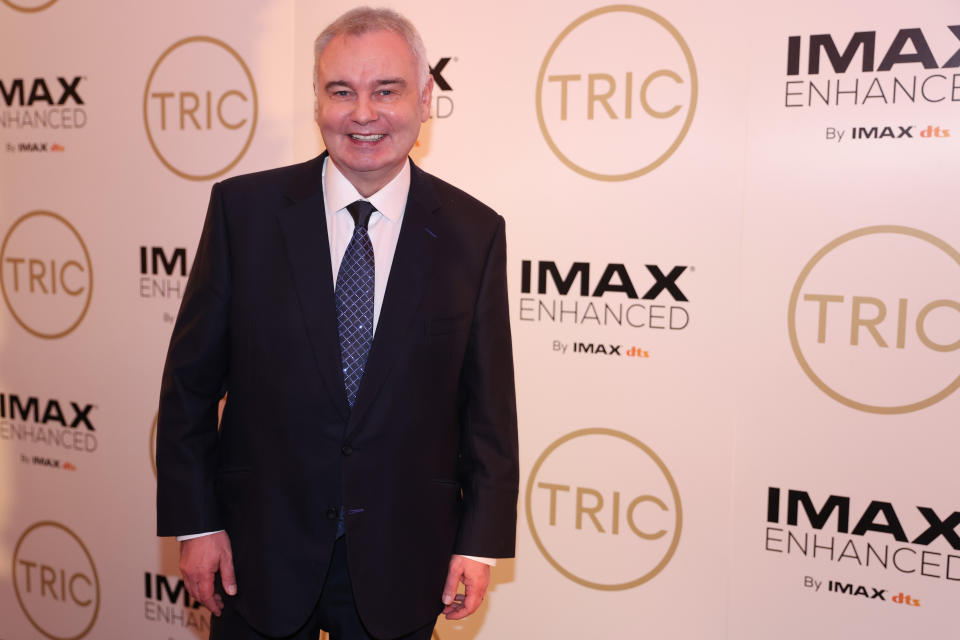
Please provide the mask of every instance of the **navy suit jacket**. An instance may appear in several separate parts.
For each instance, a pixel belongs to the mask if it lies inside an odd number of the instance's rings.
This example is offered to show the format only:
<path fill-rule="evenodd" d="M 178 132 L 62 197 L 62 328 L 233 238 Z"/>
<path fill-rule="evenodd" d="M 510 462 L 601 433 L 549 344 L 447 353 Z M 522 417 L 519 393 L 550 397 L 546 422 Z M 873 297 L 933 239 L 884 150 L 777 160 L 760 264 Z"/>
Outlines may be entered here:
<path fill-rule="evenodd" d="M 318 599 L 334 543 L 338 508 L 344 505 L 348 560 L 360 617 L 374 635 L 395 636 L 425 624 L 441 610 L 440 597 L 451 553 L 506 558 L 514 554 L 518 481 L 516 413 L 507 292 L 504 220 L 481 202 L 414 166 L 400 235 L 366 369 L 352 412 L 347 405 L 341 368 L 328 237 L 325 220 L 320 157 L 301 164 L 229 179 L 214 186 L 198 249 L 172 337 L 163 376 L 157 442 L 159 536 L 226 529 L 231 539 L 238 584 L 235 606 L 250 624 L 267 635 L 289 635 L 305 621 Z M 226 390 L 228 394 L 219 432 L 216 405 Z"/>

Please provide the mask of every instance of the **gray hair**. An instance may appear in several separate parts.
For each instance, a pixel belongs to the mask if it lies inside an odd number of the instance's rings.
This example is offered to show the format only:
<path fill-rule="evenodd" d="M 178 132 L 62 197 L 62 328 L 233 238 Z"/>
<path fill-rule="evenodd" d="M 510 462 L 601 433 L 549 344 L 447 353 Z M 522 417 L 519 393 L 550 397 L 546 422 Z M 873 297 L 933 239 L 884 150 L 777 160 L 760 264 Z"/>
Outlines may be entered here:
<path fill-rule="evenodd" d="M 425 87 L 429 75 L 429 71 L 424 44 L 418 32 L 410 21 L 395 11 L 387 8 L 374 8 L 363 6 L 348 11 L 335 20 L 322 31 L 316 39 L 314 45 L 314 76 L 315 92 L 320 90 L 316 85 L 319 58 L 328 44 L 336 37 L 342 35 L 358 36 L 371 32 L 386 30 L 395 33 L 404 39 L 414 55 L 418 71 L 419 90 Z"/>

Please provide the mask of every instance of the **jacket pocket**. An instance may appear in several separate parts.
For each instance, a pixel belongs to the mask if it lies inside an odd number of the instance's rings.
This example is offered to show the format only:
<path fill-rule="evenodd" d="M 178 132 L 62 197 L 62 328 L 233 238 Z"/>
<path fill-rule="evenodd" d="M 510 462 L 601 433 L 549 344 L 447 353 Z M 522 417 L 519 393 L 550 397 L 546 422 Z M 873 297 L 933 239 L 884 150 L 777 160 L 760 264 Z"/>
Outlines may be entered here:
<path fill-rule="evenodd" d="M 218 479 L 230 479 L 249 475 L 252 471 L 252 467 L 225 467 L 216 471 L 215 477 Z"/>

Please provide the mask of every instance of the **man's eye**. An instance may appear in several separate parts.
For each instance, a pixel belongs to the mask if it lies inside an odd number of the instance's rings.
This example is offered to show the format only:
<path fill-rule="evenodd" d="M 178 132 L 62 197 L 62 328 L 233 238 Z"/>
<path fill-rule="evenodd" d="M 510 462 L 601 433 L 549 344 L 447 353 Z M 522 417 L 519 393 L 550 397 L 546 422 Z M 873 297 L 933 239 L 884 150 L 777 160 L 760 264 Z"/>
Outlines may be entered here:
<path fill-rule="evenodd" d="M 333 91 L 331 95 L 338 97 L 345 97 L 351 94 L 348 90 L 336 90 L 338 91 Z"/>
<path fill-rule="evenodd" d="M 377 91 L 377 95 L 383 96 L 387 96 L 395 94 L 395 91 L 394 91 L 390 89 L 382 89 Z"/>

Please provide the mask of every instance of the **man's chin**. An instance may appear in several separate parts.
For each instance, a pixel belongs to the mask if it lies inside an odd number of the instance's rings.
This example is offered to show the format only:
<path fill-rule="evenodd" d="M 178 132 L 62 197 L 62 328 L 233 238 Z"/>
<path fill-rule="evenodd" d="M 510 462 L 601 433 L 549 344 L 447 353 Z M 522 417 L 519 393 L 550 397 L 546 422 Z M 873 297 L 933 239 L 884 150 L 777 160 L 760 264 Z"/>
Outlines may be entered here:
<path fill-rule="evenodd" d="M 352 158 L 352 154 L 340 155 L 328 150 L 331 159 L 345 176 L 355 175 L 362 178 L 372 178 L 379 175 L 390 174 L 398 171 L 406 161 L 406 156 L 389 161 L 368 157 Z"/>
<path fill-rule="evenodd" d="M 355 159 L 348 156 L 346 160 L 334 152 L 328 150 L 330 159 L 336 166 L 340 172 L 349 181 L 365 196 L 371 195 L 384 186 L 398 174 L 407 160 L 406 155 L 392 162 L 375 162 L 370 158 Z"/>

